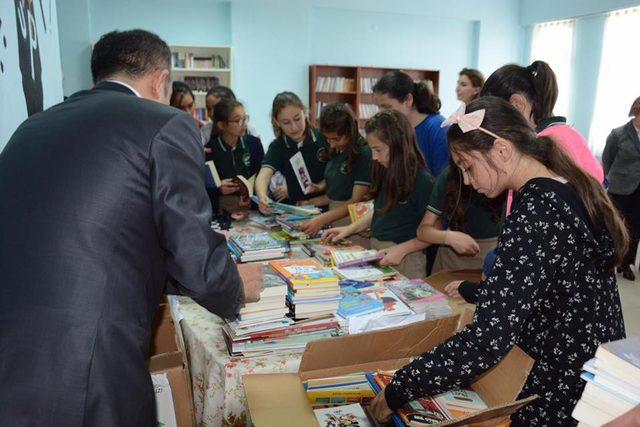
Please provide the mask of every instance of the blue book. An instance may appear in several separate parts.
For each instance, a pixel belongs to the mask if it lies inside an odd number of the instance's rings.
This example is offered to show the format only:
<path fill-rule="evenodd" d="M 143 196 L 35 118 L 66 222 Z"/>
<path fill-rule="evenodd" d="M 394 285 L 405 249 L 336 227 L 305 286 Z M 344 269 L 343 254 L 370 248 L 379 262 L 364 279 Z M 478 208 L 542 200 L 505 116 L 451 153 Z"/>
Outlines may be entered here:
<path fill-rule="evenodd" d="M 366 294 L 358 293 L 347 293 L 340 302 L 337 313 L 341 316 L 347 318 L 353 316 L 368 314 L 384 310 L 384 304 L 380 301 Z"/>

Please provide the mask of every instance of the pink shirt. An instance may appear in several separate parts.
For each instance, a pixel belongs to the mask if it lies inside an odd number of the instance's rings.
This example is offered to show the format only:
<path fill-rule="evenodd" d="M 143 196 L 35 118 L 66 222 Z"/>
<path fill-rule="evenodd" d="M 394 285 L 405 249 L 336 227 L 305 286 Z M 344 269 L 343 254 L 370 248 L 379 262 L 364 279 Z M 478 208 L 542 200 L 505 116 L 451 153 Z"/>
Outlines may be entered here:
<path fill-rule="evenodd" d="M 585 171 L 594 177 L 600 183 L 604 183 L 604 174 L 603 167 L 590 150 L 583 136 L 569 125 L 563 124 L 561 125 L 553 125 L 546 128 L 539 133 L 538 136 L 547 136 L 553 139 L 575 163 Z M 513 199 L 513 191 L 509 190 L 507 201 L 507 216 L 510 212 Z"/>

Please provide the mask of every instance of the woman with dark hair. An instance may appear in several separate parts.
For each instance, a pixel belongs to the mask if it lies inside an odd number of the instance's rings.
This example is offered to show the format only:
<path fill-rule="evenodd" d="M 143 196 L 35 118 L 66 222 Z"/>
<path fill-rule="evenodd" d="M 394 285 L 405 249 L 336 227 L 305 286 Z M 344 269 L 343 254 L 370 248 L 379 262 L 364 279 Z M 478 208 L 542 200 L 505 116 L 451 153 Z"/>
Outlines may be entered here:
<path fill-rule="evenodd" d="M 243 184 L 239 182 L 237 177 L 241 175 L 253 186 L 253 178 L 258 173 L 264 156 L 264 152 L 260 139 L 246 134 L 246 127 L 248 120 L 243 104 L 233 99 L 228 98 L 221 101 L 214 106 L 214 123 L 210 140 L 205 147 L 209 149 L 206 154 L 206 161 L 213 161 L 223 184 L 217 189 L 207 188 L 210 199 L 213 207 L 217 207 L 214 211 L 223 211 L 232 212 L 250 207 L 250 201 L 243 191 Z"/>
<path fill-rule="evenodd" d="M 607 174 L 608 192 L 620 212 L 626 220 L 630 233 L 631 239 L 629 249 L 619 270 L 626 279 L 635 281 L 635 276 L 630 267 L 634 262 L 640 237 L 640 96 L 632 104 L 629 114 L 632 119 L 626 124 L 613 130 L 607 139 L 605 148 L 602 155 L 604 169 Z"/>
<path fill-rule="evenodd" d="M 495 264 L 489 276 L 480 288 L 473 322 L 445 342 L 417 358 L 396 372 L 392 381 L 371 403 L 372 413 L 379 419 L 387 419 L 393 410 L 412 400 L 467 386 L 497 364 L 515 344 L 534 359 L 535 363 L 519 396 L 539 395 L 537 399 L 511 416 L 512 426 L 575 425 L 570 415 L 585 385 L 580 376 L 583 364 L 592 357 L 600 344 L 626 337 L 614 267 L 620 264 L 626 251 L 628 238 L 623 222 L 601 184 L 574 163 L 552 138 L 538 136 L 519 112 L 507 102 L 495 97 L 482 97 L 466 106 L 466 110 L 449 118 L 451 125 L 447 134 L 453 160 L 462 173 L 464 182 L 489 198 L 495 198 L 509 188 L 518 193 L 512 213 L 506 220 L 498 241 Z"/>
<path fill-rule="evenodd" d="M 467 104 L 477 98 L 484 84 L 485 80 L 484 76 L 479 70 L 467 68 L 463 68 L 460 72 L 456 87 L 456 91 L 457 99 L 466 104 Z"/>
<path fill-rule="evenodd" d="M 400 71 L 394 71 L 384 75 L 373 87 L 375 104 L 382 110 L 393 109 L 405 115 L 415 130 L 418 145 L 433 176 L 438 176 L 441 171 L 448 163 L 449 155 L 446 139 L 446 130 L 440 127 L 445 118 L 439 113 L 441 105 L 440 99 L 433 92 L 431 85 L 427 81 L 414 82 L 409 75 Z"/>
<path fill-rule="evenodd" d="M 329 152 L 329 159 L 326 164 L 324 174 L 324 181 L 316 186 L 316 190 L 325 191 L 326 194 L 310 200 L 312 204 L 319 206 L 329 206 L 329 210 L 302 224 L 300 229 L 310 235 L 314 235 L 326 225 L 342 226 L 350 224 L 348 209 L 348 204 L 362 201 L 368 194 L 371 184 L 370 172 L 371 160 L 371 151 L 366 142 L 359 133 L 357 119 L 348 104 L 338 102 L 327 105 L 323 108 L 319 119 L 320 130 L 327 140 L 331 148 Z"/>
<path fill-rule="evenodd" d="M 206 110 L 207 116 L 210 121 L 201 128 L 202 142 L 204 146 L 209 142 L 211 135 L 214 119 L 214 106 L 223 99 L 228 99 L 235 100 L 237 99 L 233 91 L 229 87 L 223 86 L 216 86 L 209 89 L 206 94 L 205 99 Z M 246 125 L 246 134 L 260 138 L 256 130 L 248 123 Z M 206 148 L 205 151 L 209 151 Z"/>
<path fill-rule="evenodd" d="M 597 180 L 602 183 L 604 178 L 602 167 L 589 148 L 583 136 L 568 124 L 565 117 L 555 116 L 553 112 L 558 96 L 558 88 L 555 74 L 549 65 L 542 61 L 534 61 L 531 65 L 524 67 L 514 64 L 505 65 L 497 70 L 488 78 L 480 92 L 480 96 L 496 96 L 508 101 L 523 115 L 540 136 L 548 136 L 555 140 L 559 145 L 574 162 Z"/>
<path fill-rule="evenodd" d="M 351 225 L 330 229 L 325 232 L 324 238 L 335 242 L 370 228 L 371 247 L 385 254 L 384 258 L 380 261 L 381 265 L 394 265 L 405 276 L 411 278 L 423 278 L 426 272 L 426 258 L 423 251 L 429 244 L 419 241 L 415 236 L 416 230 L 424 214 L 433 186 L 433 178 L 427 168 L 416 142 L 415 134 L 411 125 L 403 114 L 394 110 L 389 110 L 378 113 L 365 124 L 367 142 L 371 149 L 373 161 L 371 193 L 374 197 L 374 211 Z"/>
<path fill-rule="evenodd" d="M 190 87 L 186 83 L 179 81 L 174 81 L 172 85 L 172 93 L 170 99 L 170 105 L 181 110 L 194 117 L 194 119 L 200 128 L 203 126 L 203 123 L 195 117 L 195 97 Z"/>

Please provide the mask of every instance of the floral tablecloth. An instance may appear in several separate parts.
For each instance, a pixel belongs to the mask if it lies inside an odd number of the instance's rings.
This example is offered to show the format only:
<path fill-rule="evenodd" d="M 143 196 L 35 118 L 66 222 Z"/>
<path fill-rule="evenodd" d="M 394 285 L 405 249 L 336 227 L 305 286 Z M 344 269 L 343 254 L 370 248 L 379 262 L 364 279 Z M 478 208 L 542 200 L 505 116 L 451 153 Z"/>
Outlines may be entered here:
<path fill-rule="evenodd" d="M 182 319 L 180 323 L 182 328 L 192 381 L 196 422 L 197 426 L 244 426 L 249 424 L 249 414 L 242 381 L 242 376 L 246 374 L 263 373 L 297 372 L 302 353 L 284 353 L 275 355 L 237 359 L 232 359 L 227 350 L 222 331 L 223 320 L 205 309 L 187 297 L 178 297 L 178 310 Z"/>

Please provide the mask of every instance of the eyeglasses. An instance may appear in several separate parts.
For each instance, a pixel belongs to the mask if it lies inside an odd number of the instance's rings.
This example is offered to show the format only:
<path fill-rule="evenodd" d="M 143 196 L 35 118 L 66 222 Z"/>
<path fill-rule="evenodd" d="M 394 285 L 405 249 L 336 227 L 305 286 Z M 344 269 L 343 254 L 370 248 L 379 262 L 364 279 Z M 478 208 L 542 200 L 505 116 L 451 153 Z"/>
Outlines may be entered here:
<path fill-rule="evenodd" d="M 237 124 L 237 125 L 242 124 L 247 124 L 249 121 L 249 115 L 247 115 L 242 118 L 234 120 L 229 120 L 228 123 Z"/>

